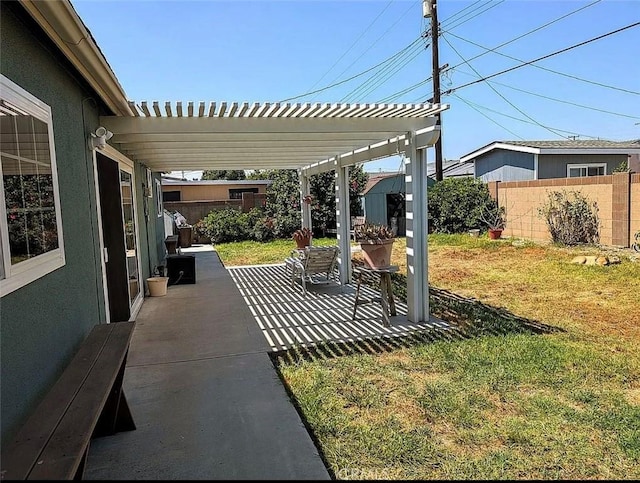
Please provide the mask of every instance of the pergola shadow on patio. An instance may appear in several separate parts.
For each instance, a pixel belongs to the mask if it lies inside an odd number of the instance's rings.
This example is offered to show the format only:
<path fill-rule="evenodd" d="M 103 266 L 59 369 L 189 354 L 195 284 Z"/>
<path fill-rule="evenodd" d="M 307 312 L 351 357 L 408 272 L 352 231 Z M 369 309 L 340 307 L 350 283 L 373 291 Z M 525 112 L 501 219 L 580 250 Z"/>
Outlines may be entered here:
<path fill-rule="evenodd" d="M 391 317 L 391 327 L 385 327 L 382 322 L 381 304 L 374 302 L 358 306 L 356 319 L 352 320 L 355 297 L 355 286 L 348 284 L 308 285 L 308 295 L 304 296 L 298 281 L 292 286 L 284 264 L 227 267 L 229 272 L 272 350 L 281 351 L 297 347 L 306 347 L 325 342 L 352 342 L 373 338 L 406 336 L 412 333 L 436 328 L 445 330 L 450 326 L 444 321 L 431 317 L 427 323 L 413 323 L 408 321 L 406 304 L 396 301 L 397 315 Z M 379 293 L 363 285 L 360 294 L 361 298 L 379 297 Z"/>

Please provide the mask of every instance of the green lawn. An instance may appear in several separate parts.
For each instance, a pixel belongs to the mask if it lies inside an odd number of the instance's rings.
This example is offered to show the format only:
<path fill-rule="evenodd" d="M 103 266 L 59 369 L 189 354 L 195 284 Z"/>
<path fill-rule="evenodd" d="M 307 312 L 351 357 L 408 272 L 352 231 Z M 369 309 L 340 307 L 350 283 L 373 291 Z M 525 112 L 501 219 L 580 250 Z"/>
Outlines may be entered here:
<path fill-rule="evenodd" d="M 621 264 L 602 267 L 569 264 L 575 254 L 600 254 L 597 248 L 570 249 L 465 236 L 429 235 L 429 284 L 562 330 L 545 335 L 518 333 L 418 343 L 406 348 L 381 353 L 306 360 L 283 358 L 278 368 L 312 431 L 332 473 L 339 479 L 640 479 L 640 263 L 631 262 L 627 252 L 620 252 Z M 267 244 L 232 244 L 215 246 L 226 265 L 281 262 L 293 247 L 291 239 Z M 405 240 L 399 239 L 394 246 L 394 260 L 402 265 Z M 313 241 L 317 244 L 335 244 L 335 239 Z M 437 314 L 439 307 L 435 302 L 431 309 Z"/>

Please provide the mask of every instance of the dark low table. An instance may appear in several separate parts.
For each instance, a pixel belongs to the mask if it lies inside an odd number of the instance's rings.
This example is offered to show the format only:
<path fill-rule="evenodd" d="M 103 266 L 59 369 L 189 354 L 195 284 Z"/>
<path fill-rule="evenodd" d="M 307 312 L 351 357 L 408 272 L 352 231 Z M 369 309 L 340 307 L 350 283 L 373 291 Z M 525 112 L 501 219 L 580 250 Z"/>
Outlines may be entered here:
<path fill-rule="evenodd" d="M 391 274 L 399 271 L 399 266 L 391 266 L 377 269 L 367 267 L 360 267 L 354 268 L 353 273 L 358 278 L 352 320 L 355 320 L 358 305 L 376 302 L 380 302 L 382 307 L 382 313 L 383 323 L 386 327 L 390 327 L 390 316 L 397 316 L 391 279 Z M 378 275 L 380 282 L 379 286 L 380 290 L 380 297 L 375 297 L 367 299 L 360 299 L 360 290 L 363 274 Z"/>

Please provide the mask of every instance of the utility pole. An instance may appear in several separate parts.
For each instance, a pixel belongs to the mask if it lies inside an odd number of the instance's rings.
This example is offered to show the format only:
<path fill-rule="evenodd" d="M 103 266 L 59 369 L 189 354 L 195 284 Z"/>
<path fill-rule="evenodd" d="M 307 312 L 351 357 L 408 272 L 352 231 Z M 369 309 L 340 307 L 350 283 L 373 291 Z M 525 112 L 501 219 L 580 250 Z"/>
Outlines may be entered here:
<path fill-rule="evenodd" d="M 438 41 L 439 27 L 437 17 L 437 9 L 436 0 L 423 0 L 423 17 L 427 18 L 431 17 L 431 34 L 432 56 L 433 101 L 433 104 L 440 104 L 441 100 L 440 91 L 440 72 L 438 46 Z M 440 130 L 440 135 L 435 145 L 435 176 L 437 181 L 441 181 L 443 177 L 442 132 Z M 441 116 L 439 112 L 436 115 L 436 125 L 441 127 Z"/>

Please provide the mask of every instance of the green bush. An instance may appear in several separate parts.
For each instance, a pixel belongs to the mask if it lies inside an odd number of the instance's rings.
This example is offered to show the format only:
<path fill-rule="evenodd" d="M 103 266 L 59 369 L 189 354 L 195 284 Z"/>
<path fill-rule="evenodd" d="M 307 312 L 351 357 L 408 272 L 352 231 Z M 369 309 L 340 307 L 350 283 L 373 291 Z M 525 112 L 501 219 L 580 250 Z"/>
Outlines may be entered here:
<path fill-rule="evenodd" d="M 204 219 L 205 233 L 210 238 L 213 243 L 219 243 L 237 241 L 241 241 L 249 239 L 249 215 L 233 208 L 224 208 L 226 209 L 210 212 Z"/>
<path fill-rule="evenodd" d="M 261 241 L 267 241 L 273 239 L 275 234 L 275 223 L 273 218 L 265 215 L 263 210 L 259 208 L 254 208 L 247 213 L 231 208 L 226 208 L 222 210 L 210 212 L 198 225 L 198 229 L 204 233 L 210 239 L 212 243 L 219 243 L 250 240 Z"/>
<path fill-rule="evenodd" d="M 538 209 L 538 214 L 544 218 L 549 229 L 553 242 L 567 245 L 590 244 L 599 243 L 599 223 L 597 202 L 590 203 L 587 197 L 577 191 L 565 192 L 567 191 L 558 192 L 549 192 L 547 201 Z"/>
<path fill-rule="evenodd" d="M 428 212 L 429 224 L 435 232 L 446 233 L 460 233 L 477 228 L 487 228 L 482 220 L 482 213 L 494 211 L 496 203 L 491 197 L 486 184 L 476 178 L 447 178 L 434 184 L 428 191 Z"/>

